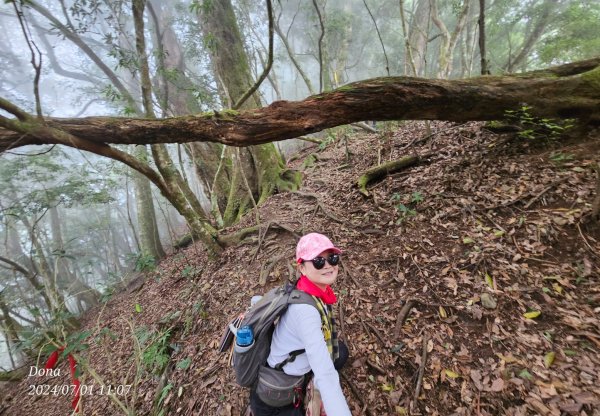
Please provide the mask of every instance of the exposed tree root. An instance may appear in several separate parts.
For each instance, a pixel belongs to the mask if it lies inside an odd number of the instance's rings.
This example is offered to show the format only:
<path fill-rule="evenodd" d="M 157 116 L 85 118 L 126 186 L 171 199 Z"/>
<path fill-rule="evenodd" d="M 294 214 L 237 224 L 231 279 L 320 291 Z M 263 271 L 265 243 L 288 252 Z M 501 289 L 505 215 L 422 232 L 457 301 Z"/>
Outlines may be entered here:
<path fill-rule="evenodd" d="M 378 132 L 377 129 L 374 128 L 370 126 L 364 122 L 359 122 L 357 123 L 352 123 L 351 126 L 354 126 L 362 129 L 368 132 L 372 133 L 376 133 Z"/>
<path fill-rule="evenodd" d="M 407 156 L 375 167 L 368 170 L 362 175 L 361 175 L 357 181 L 357 185 L 361 193 L 366 196 L 370 196 L 366 188 L 369 183 L 380 179 L 392 173 L 397 172 L 403 169 L 414 165 L 420 161 L 420 157 L 415 155 Z"/>
<path fill-rule="evenodd" d="M 280 223 L 274 222 L 270 222 L 259 226 L 254 226 L 243 229 L 231 234 L 223 235 L 218 236 L 218 242 L 225 247 L 233 246 L 239 244 L 243 240 L 249 236 L 254 234 L 259 233 L 261 228 L 274 229 L 279 229 L 287 231 L 293 235 L 297 238 L 300 238 L 300 235 L 293 229 Z"/>
<path fill-rule="evenodd" d="M 270 261 L 265 265 L 262 266 L 259 278 L 259 282 L 260 286 L 264 286 L 270 273 L 276 264 L 283 260 L 287 257 L 287 253 L 283 253 Z"/>
<path fill-rule="evenodd" d="M 331 219 L 339 223 L 343 223 L 343 220 L 338 217 L 334 214 L 328 211 L 324 206 L 320 200 L 317 194 L 298 191 L 294 191 L 293 193 L 301 196 L 315 198 L 316 200 L 317 205 L 317 209 L 321 209 L 324 215 L 325 215 Z"/>

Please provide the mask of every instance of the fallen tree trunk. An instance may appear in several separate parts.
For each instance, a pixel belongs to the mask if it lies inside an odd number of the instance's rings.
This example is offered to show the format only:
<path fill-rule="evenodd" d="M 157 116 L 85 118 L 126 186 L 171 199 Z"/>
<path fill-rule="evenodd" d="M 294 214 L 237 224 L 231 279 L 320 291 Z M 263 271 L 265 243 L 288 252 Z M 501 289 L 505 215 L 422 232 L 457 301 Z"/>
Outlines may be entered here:
<path fill-rule="evenodd" d="M 547 117 L 578 118 L 600 124 L 600 57 L 544 70 L 511 76 L 489 76 L 460 80 L 437 80 L 407 77 L 394 77 L 378 78 L 349 84 L 329 92 L 309 97 L 301 102 L 277 101 L 266 107 L 241 112 L 229 111 L 153 120 L 134 118 L 106 117 L 92 117 L 73 119 L 48 118 L 43 122 L 29 115 L 8 101 L 0 98 L 0 108 L 16 116 L 14 120 L 0 116 L 0 152 L 25 145 L 61 143 L 48 132 L 55 130 L 61 130 L 73 136 L 99 145 L 110 144 L 144 144 L 210 141 L 235 146 L 247 146 L 293 138 L 339 125 L 349 124 L 363 120 L 383 120 L 416 119 L 460 121 L 502 119 L 506 110 L 519 108 L 526 103 L 535 115 Z"/>
<path fill-rule="evenodd" d="M 374 167 L 369 169 L 363 174 L 359 178 L 356 182 L 360 192 L 367 197 L 369 193 L 366 188 L 368 184 L 384 177 L 392 173 L 397 172 L 403 169 L 414 165 L 420 160 L 418 156 L 407 156 Z"/>

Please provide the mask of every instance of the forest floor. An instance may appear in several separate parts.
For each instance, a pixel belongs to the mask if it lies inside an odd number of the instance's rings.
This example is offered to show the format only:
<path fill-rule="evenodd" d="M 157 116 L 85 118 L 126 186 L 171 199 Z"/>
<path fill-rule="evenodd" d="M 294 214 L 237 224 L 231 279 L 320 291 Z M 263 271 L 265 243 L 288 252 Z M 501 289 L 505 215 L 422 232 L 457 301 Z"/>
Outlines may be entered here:
<path fill-rule="evenodd" d="M 423 122 L 408 122 L 377 134 L 354 133 L 302 151 L 289 165 L 304 172 L 303 186 L 300 192 L 276 194 L 228 233 L 256 224 L 258 217 L 263 233 L 227 250 L 215 260 L 209 260 L 201 244 L 194 244 L 167 257 L 157 268 L 85 315 L 82 330 L 89 330 L 88 349 L 79 353 L 107 386 L 134 385 L 139 376 L 137 387 L 116 398 L 140 415 L 147 415 L 158 402 L 166 415 L 243 415 L 249 393 L 236 385 L 227 354 L 218 354 L 217 348 L 226 323 L 248 305 L 251 297 L 281 283 L 293 274 L 294 245 L 301 234 L 316 231 L 328 235 L 345 252 L 336 285 L 341 336 L 348 342 L 351 358 L 342 372 L 342 386 L 354 415 L 600 415 L 600 226 L 587 220 L 595 190 L 594 159 L 600 152 L 598 131 L 577 142 L 530 141 L 489 132 L 479 123 L 432 123 L 429 136 Z M 32 395 L 31 384 L 72 384 L 67 360 L 61 361 L 61 377 L 29 377 L 5 390 L 0 415 L 69 415 L 72 396 Z M 411 154 L 425 155 L 419 163 L 369 186 L 369 197 L 360 194 L 355 184 L 358 177 L 371 166 Z M 83 397 L 84 415 L 123 415 L 84 367 L 81 384 L 96 386 L 94 392 Z M 147 372 L 170 352 L 172 361 L 163 377 Z M 399 311 L 408 301 L 414 304 L 406 320 L 399 319 Z M 260 275 L 265 276 L 266 286 L 259 285 Z M 422 387 L 415 400 L 417 381 Z M 134 354 L 139 346 L 145 353 Z"/>

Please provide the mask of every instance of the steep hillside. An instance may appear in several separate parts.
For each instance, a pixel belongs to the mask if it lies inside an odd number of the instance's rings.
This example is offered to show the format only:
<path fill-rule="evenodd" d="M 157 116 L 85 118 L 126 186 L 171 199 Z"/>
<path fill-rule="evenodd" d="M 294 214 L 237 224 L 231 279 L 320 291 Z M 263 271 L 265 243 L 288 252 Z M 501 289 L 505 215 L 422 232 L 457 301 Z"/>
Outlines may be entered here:
<path fill-rule="evenodd" d="M 411 122 L 377 134 L 354 133 L 327 141 L 328 145 L 304 150 L 290 165 L 304 171 L 304 185 L 300 192 L 275 195 L 229 232 L 260 223 L 263 231 L 212 260 L 198 243 L 171 255 L 156 268 L 86 316 L 82 330 L 90 330 L 89 349 L 81 353 L 104 383 L 112 386 L 139 384 L 118 397 L 126 408 L 135 406 L 136 414 L 147 414 L 159 400 L 165 415 L 239 415 L 245 412 L 248 393 L 235 385 L 227 354 L 217 354 L 219 339 L 226 323 L 249 304 L 251 296 L 279 284 L 292 275 L 295 241 L 303 232 L 324 232 L 344 250 L 341 275 L 336 284 L 341 335 L 349 343 L 351 358 L 342 373 L 344 389 L 354 414 L 389 415 L 416 414 L 499 415 L 600 415 L 600 226 L 587 220 L 596 185 L 593 167 L 600 147 L 597 132 L 577 144 L 525 140 L 489 132 L 476 123 L 461 124 L 432 123 L 433 134 L 427 134 L 424 123 Z M 28 377 L 5 394 L 2 415 L 69 415 L 72 396 L 30 395 L 32 384 L 71 384 L 67 362 L 60 364 L 61 377 Z M 374 165 L 411 154 L 423 155 L 419 163 L 370 186 L 368 196 L 361 195 L 354 184 L 362 172 Z M 105 394 L 99 394 L 99 383 L 84 369 L 81 384 L 95 385 L 96 391 L 83 397 L 84 415 L 123 415 L 123 411 Z M 162 376 L 148 372 L 168 351 L 172 362 Z M 263 275 L 267 285 L 258 284 Z"/>

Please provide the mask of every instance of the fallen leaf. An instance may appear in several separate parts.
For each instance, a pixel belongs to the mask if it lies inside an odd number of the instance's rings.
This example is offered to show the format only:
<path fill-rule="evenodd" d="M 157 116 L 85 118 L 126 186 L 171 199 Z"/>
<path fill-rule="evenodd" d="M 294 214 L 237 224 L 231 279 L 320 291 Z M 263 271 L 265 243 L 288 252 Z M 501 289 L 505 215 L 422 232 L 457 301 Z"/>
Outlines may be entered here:
<path fill-rule="evenodd" d="M 555 357 L 555 352 L 548 352 L 544 357 L 544 364 L 546 368 L 548 368 L 554 363 Z"/>
<path fill-rule="evenodd" d="M 493 289 L 494 289 L 494 282 L 492 277 L 487 273 L 485 275 L 485 280 L 489 287 Z"/>
<path fill-rule="evenodd" d="M 204 389 L 208 386 L 212 384 L 216 381 L 218 377 L 216 375 L 211 377 L 205 381 L 200 385 L 200 389 Z"/>
<path fill-rule="evenodd" d="M 540 316 L 541 315 L 541 311 L 537 311 L 531 311 L 523 314 L 524 317 L 530 319 L 534 319 Z"/>
<path fill-rule="evenodd" d="M 530 372 L 529 372 L 526 368 L 519 373 L 519 377 L 529 380 L 532 380 L 533 378 L 533 377 Z"/>
<path fill-rule="evenodd" d="M 481 372 L 478 370 L 471 370 L 470 373 L 470 377 L 473 382 L 478 390 L 481 391 L 483 390 L 482 377 Z"/>
<path fill-rule="evenodd" d="M 503 390 L 504 386 L 504 380 L 501 378 L 497 378 L 499 379 L 494 380 L 489 390 L 489 391 L 494 392 L 499 392 Z"/>
<path fill-rule="evenodd" d="M 458 378 L 460 375 L 453 371 L 448 369 L 445 369 L 444 372 L 447 377 L 454 379 Z"/>

